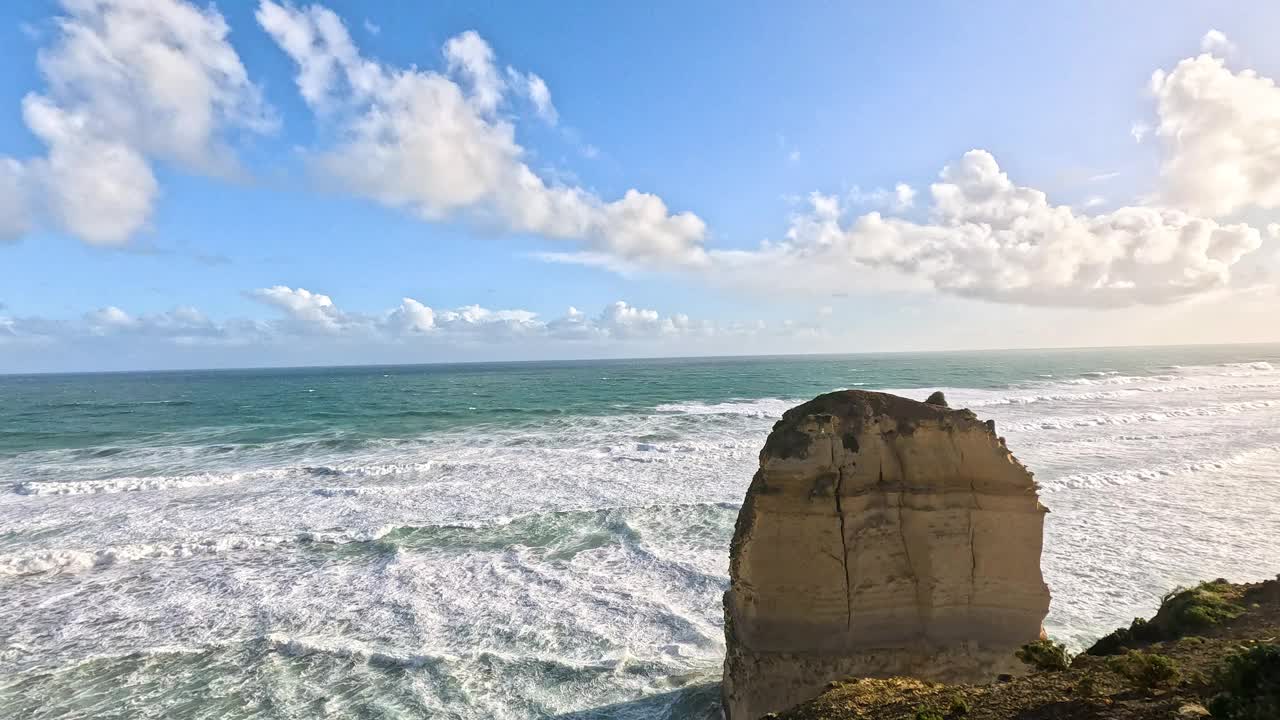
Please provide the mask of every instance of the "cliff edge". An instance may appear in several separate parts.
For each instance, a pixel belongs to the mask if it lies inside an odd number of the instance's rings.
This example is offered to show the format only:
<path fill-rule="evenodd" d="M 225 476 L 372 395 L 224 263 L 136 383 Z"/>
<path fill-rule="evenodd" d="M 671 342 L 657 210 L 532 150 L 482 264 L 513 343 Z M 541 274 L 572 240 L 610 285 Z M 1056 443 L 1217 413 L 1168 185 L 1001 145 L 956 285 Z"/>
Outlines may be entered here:
<path fill-rule="evenodd" d="M 909 676 L 929 681 L 975 683 L 1025 671 L 1014 651 L 1040 637 L 1050 598 L 1040 570 L 1044 507 L 1039 503 L 1032 475 L 1012 456 L 990 422 L 981 422 L 971 411 L 948 408 L 940 393 L 923 403 L 887 394 L 851 390 L 825 394 L 788 411 L 770 433 L 738 519 L 731 550 L 730 588 L 725 595 L 727 652 L 722 696 L 728 720 L 752 720 L 817 696 L 829 682 L 850 677 Z"/>
<path fill-rule="evenodd" d="M 845 680 L 830 683 L 819 697 L 776 715 L 777 720 L 1121 720 L 1276 720 L 1280 713 L 1280 579 L 1236 585 L 1221 579 L 1168 593 L 1154 617 L 1117 630 L 1072 659 L 1062 646 L 1038 642 L 1036 652 L 1024 655 L 1033 671 L 1030 675 L 978 685 L 948 685 L 905 678 Z"/>

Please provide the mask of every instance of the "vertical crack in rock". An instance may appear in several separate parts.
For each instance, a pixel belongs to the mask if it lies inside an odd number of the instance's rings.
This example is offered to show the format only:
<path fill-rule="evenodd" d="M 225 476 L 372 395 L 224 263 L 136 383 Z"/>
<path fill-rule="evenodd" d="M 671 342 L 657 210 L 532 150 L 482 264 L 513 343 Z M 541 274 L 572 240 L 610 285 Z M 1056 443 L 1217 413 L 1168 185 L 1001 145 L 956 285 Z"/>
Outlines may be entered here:
<path fill-rule="evenodd" d="M 911 554 L 904 521 L 904 510 L 905 500 L 908 484 L 908 476 L 906 466 L 897 443 L 896 432 L 894 438 L 885 438 L 884 442 L 889 448 L 897 465 L 899 478 L 897 501 L 898 528 L 904 555 L 906 559 L 909 573 L 914 587 L 914 602 L 917 618 L 917 628 L 921 637 L 926 636 L 925 603 L 921 595 L 921 585 L 919 573 L 913 560 Z M 881 480 L 883 483 L 883 470 L 881 470 Z"/>
<path fill-rule="evenodd" d="M 903 493 L 900 489 L 898 496 L 897 510 L 899 534 L 911 579 L 915 589 L 914 596 L 919 634 L 923 636 L 925 628 L 924 611 L 920 595 L 920 580 L 910 553 L 909 545 L 905 529 L 903 507 Z"/>
<path fill-rule="evenodd" d="M 976 487 L 976 475 L 969 473 L 969 494 L 967 511 L 968 529 L 968 542 L 971 555 L 971 562 L 969 583 L 970 587 L 967 600 L 970 616 L 972 616 L 977 581 L 976 580 L 977 557 L 976 536 L 974 524 L 975 518 L 975 509 L 980 509 Z M 956 443 L 954 432 L 948 432 L 949 438 L 953 448 L 960 458 L 960 468 L 965 468 L 965 460 L 964 451 Z M 987 426 L 992 427 L 994 422 L 988 421 Z"/>
<path fill-rule="evenodd" d="M 969 606 L 971 615 L 977 588 L 977 552 L 976 533 L 974 524 L 975 520 L 975 511 L 981 509 L 976 488 L 976 478 L 971 474 L 970 479 L 970 506 L 968 511 L 969 529 L 969 541 L 971 556 Z"/>
<path fill-rule="evenodd" d="M 835 468 L 837 476 L 834 488 L 834 501 L 839 527 L 841 546 L 841 560 L 844 574 L 846 601 L 846 631 L 852 628 L 852 590 L 850 578 L 849 559 L 845 520 L 841 498 L 845 472 L 839 453 L 844 450 L 842 441 L 840 451 L 837 451 L 835 426 L 833 421 L 831 437 L 831 448 L 832 462 Z"/>

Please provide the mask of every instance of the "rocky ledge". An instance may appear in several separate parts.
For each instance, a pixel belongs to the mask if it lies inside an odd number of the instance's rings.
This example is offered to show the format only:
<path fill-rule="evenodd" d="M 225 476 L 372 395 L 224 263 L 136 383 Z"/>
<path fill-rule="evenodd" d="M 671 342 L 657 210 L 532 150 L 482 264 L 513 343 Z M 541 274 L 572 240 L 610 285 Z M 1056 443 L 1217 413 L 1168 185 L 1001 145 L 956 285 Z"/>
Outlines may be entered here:
<path fill-rule="evenodd" d="M 1096 720 L 1280 720 L 1280 579 L 1254 584 L 1231 584 L 1223 579 L 1168 593 L 1155 617 L 1118 629 L 1073 659 L 1062 646 L 1045 641 L 1026 647 L 1019 653 L 1032 674 L 981 684 L 940 684 L 912 678 L 852 679 L 832 682 L 818 697 L 789 710 L 767 716 L 779 720 Z"/>

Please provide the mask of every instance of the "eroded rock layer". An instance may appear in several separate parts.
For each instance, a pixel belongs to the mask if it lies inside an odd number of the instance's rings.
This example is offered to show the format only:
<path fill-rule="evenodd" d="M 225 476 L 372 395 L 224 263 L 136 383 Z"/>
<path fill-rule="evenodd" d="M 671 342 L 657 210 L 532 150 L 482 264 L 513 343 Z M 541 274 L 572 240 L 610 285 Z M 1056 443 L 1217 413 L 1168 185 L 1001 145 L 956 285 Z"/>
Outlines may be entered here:
<path fill-rule="evenodd" d="M 883 393 L 842 391 L 823 395 L 786 412 L 768 437 L 737 523 L 731 550 L 731 586 L 725 597 L 727 650 L 723 693 L 728 720 L 751 720 L 813 698 L 829 681 L 854 676 L 906 675 L 947 682 L 980 682 L 1023 669 L 1012 653 L 1019 647 L 1040 637 L 1050 598 L 1040 570 L 1044 507 L 1039 503 L 1031 474 L 1012 455 L 994 429 L 967 410 L 949 409 L 939 393 L 923 403 Z"/>

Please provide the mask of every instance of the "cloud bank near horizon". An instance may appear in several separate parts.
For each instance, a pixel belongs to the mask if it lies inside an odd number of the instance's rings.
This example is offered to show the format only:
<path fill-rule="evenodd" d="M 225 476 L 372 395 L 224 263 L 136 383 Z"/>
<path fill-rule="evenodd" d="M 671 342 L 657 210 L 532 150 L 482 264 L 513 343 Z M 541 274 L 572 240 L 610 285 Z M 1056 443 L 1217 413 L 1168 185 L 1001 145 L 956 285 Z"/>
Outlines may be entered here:
<path fill-rule="evenodd" d="M 17 316 L 0 309 L 0 345 L 45 345 L 62 342 L 117 338 L 144 338 L 178 346 L 234 346 L 291 342 L 303 337 L 331 343 L 486 345 L 502 343 L 541 342 L 619 346 L 675 340 L 692 341 L 763 335 L 787 335 L 819 332 L 816 326 L 789 322 L 773 325 L 764 322 L 724 323 L 693 319 L 682 313 L 664 315 L 655 310 L 636 307 L 620 300 L 609 304 L 593 315 L 571 306 L 562 316 L 547 320 L 532 311 L 520 309 L 493 309 L 475 305 L 439 310 L 407 296 L 396 306 L 375 314 L 342 310 L 327 294 L 281 285 L 247 291 L 245 296 L 277 312 L 271 319 L 234 318 L 216 321 L 192 306 L 181 306 L 161 313 L 133 314 L 115 306 L 99 308 L 72 320 Z"/>

